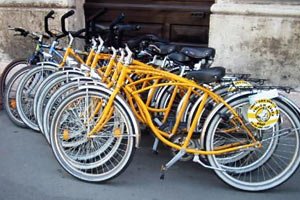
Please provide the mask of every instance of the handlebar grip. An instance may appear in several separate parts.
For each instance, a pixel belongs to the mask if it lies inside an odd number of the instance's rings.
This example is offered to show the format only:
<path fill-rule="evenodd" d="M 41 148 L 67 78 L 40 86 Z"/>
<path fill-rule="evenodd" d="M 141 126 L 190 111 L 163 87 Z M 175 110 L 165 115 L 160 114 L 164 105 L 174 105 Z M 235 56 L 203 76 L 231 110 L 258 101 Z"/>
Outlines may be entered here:
<path fill-rule="evenodd" d="M 54 19 L 53 14 L 56 13 L 52 10 L 45 16 L 44 21 L 45 31 L 51 38 L 53 35 L 53 33 L 49 30 L 48 23 L 48 19 L 50 18 Z"/>
<path fill-rule="evenodd" d="M 117 30 L 118 32 L 129 31 L 137 31 L 141 29 L 141 26 L 140 25 L 136 25 L 127 24 L 123 25 L 118 25 L 114 26 L 114 30 Z"/>
<path fill-rule="evenodd" d="M 20 35 L 26 37 L 29 33 L 29 31 L 27 31 L 22 28 L 14 28 L 15 33 L 16 32 L 20 32 Z"/>
<path fill-rule="evenodd" d="M 69 11 L 62 16 L 61 19 L 62 32 L 67 35 L 69 33 L 66 31 L 65 24 L 65 19 L 73 15 L 75 12 L 74 10 L 71 10 Z"/>
<path fill-rule="evenodd" d="M 69 11 L 62 16 L 63 19 L 67 18 L 73 15 L 75 12 L 74 10 L 71 10 Z"/>
<path fill-rule="evenodd" d="M 115 25 L 119 23 L 123 20 L 124 20 L 125 16 L 125 15 L 126 14 L 122 13 L 111 23 L 110 28 L 111 29 L 113 29 Z"/>
<path fill-rule="evenodd" d="M 52 10 L 44 17 L 47 18 L 53 18 L 53 14 L 55 13 L 54 10 Z"/>
<path fill-rule="evenodd" d="M 14 31 L 24 33 L 22 32 L 26 32 L 25 29 L 21 28 L 14 28 Z"/>
<path fill-rule="evenodd" d="M 89 23 L 93 21 L 99 17 L 100 16 L 104 14 L 107 10 L 106 8 L 102 8 L 102 9 L 92 16 L 88 18 L 86 23 Z"/>

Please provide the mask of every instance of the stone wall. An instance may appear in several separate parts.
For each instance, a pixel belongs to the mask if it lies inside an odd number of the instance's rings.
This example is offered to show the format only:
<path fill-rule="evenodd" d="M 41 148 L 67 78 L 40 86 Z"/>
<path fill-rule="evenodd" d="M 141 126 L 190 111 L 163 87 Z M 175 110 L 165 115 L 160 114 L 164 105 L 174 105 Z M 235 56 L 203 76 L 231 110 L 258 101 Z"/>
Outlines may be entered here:
<path fill-rule="evenodd" d="M 218 0 L 211 8 L 212 12 L 210 24 L 209 46 L 216 48 L 217 54 L 215 64 L 225 66 L 230 72 L 249 73 L 258 78 L 270 78 L 272 85 L 285 85 L 299 87 L 300 81 L 300 2 L 297 0 Z"/>
<path fill-rule="evenodd" d="M 52 29 L 61 30 L 60 25 L 60 16 L 71 9 L 75 9 L 76 13 L 67 22 L 67 28 L 71 30 L 75 30 L 84 27 L 84 19 L 83 4 L 84 0 L 0 0 L 0 70 L 0 75 L 1 72 L 8 62 L 15 58 L 27 57 L 33 52 L 34 48 L 34 42 L 28 38 L 24 39 L 24 37 L 17 37 L 13 36 L 13 32 L 8 30 L 8 26 L 15 27 L 22 27 L 29 30 L 37 32 L 44 32 L 44 16 L 52 9 L 56 12 L 55 19 L 50 21 L 50 28 Z"/>
<path fill-rule="evenodd" d="M 216 0 L 216 2 L 212 7 L 212 12 L 210 24 L 209 46 L 216 48 L 217 54 L 215 64 L 225 66 L 231 72 L 239 72 L 252 73 L 254 77 L 269 78 L 273 84 L 279 85 L 285 85 L 298 86 L 300 82 L 300 3 L 298 0 Z M 51 28 L 60 30 L 60 24 L 59 19 L 62 14 L 71 9 L 77 9 L 76 17 L 72 17 L 67 24 L 68 28 L 73 30 L 83 27 L 84 23 L 83 0 L 0 0 L 0 73 L 6 63 L 14 58 L 27 57 L 33 50 L 34 43 L 30 40 L 19 37 L 14 37 L 12 32 L 7 29 L 8 26 L 16 27 L 20 26 L 33 31 L 43 30 L 43 16 L 53 8 L 56 12 L 57 18 L 50 23 Z"/>

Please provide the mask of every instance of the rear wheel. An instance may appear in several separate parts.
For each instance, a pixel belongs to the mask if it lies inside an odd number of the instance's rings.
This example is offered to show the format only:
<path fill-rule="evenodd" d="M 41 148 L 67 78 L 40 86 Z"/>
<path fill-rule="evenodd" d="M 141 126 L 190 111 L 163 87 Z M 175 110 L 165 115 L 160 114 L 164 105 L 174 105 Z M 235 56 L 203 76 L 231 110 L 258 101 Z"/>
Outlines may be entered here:
<path fill-rule="evenodd" d="M 236 109 L 241 116 L 248 127 L 254 134 L 257 140 L 261 141 L 263 148 L 244 149 L 238 152 L 234 152 L 220 155 L 215 155 L 207 156 L 211 166 L 218 169 L 214 171 L 224 182 L 235 188 L 248 191 L 258 191 L 267 190 L 278 186 L 290 178 L 299 166 L 300 158 L 300 147 L 299 132 L 300 122 L 293 110 L 278 98 L 272 100 L 278 106 L 280 113 L 280 117 L 277 123 L 273 127 L 266 130 L 259 130 L 252 127 L 246 120 L 243 113 L 249 108 L 248 98 L 245 97 L 230 104 Z M 213 150 L 221 146 L 248 139 L 245 133 L 241 133 L 236 132 L 232 134 L 225 130 L 233 130 L 237 127 L 229 127 L 228 122 L 224 121 L 220 114 L 216 114 L 213 118 L 209 127 L 207 134 L 206 146 L 207 150 Z M 224 107 L 219 113 L 229 113 L 227 108 Z"/>
<path fill-rule="evenodd" d="M 24 76 L 31 68 L 32 67 L 25 67 L 17 72 L 11 77 L 9 81 L 6 85 L 6 88 L 4 94 L 4 106 L 7 113 L 9 117 L 12 121 L 15 124 L 21 127 L 27 127 L 23 121 L 21 119 L 19 114 L 17 110 L 16 99 L 16 92 L 18 85 L 20 82 L 20 81 Z"/>
<path fill-rule="evenodd" d="M 14 60 L 5 67 L 3 72 L 1 76 L 0 86 L 1 85 L 0 91 L 1 95 L 4 95 L 5 89 L 7 86 L 7 85 L 11 78 L 15 73 L 23 68 L 28 66 L 28 64 L 27 59 L 22 58 L 20 59 L 16 59 Z"/>

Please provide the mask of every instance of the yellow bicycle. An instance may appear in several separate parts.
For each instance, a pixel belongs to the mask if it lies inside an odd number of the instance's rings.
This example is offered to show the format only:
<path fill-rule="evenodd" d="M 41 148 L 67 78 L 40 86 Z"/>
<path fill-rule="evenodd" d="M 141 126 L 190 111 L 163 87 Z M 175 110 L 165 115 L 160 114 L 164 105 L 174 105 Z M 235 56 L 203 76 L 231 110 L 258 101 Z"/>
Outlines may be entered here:
<path fill-rule="evenodd" d="M 261 91 L 253 90 L 238 93 L 225 100 L 207 88 L 185 78 L 153 67 L 132 59 L 129 48 L 119 56 L 112 56 L 108 65 L 101 69 L 99 77 L 107 87 L 86 85 L 81 86 L 78 91 L 65 98 L 58 108 L 52 120 L 50 136 L 52 148 L 55 156 L 64 169 L 74 176 L 82 180 L 94 182 L 106 181 L 119 175 L 129 164 L 140 139 L 139 126 L 144 123 L 162 143 L 171 148 L 177 150 L 177 154 L 166 164 L 162 166 L 162 174 L 186 154 L 193 155 L 193 161 L 207 168 L 213 169 L 224 182 L 238 189 L 250 191 L 257 191 L 270 189 L 281 184 L 291 177 L 298 167 L 300 162 L 299 152 L 300 148 L 299 133 L 300 122 L 297 114 L 276 91 Z M 164 108 L 152 108 L 149 102 L 157 89 L 167 86 L 174 87 L 169 102 Z M 202 98 L 195 111 L 191 113 L 192 119 L 189 128 L 180 128 L 180 122 L 192 97 Z M 170 123 L 168 119 L 176 95 L 182 98 L 181 103 L 177 105 L 176 118 Z M 214 103 L 214 107 L 209 114 L 203 112 L 210 101 Z M 206 73 L 195 73 L 189 75 L 195 79 L 201 79 Z M 209 165 L 201 160 L 201 155 L 206 155 Z M 158 112 L 162 115 L 160 120 L 155 117 Z M 173 139 L 181 135 L 180 140 Z"/>

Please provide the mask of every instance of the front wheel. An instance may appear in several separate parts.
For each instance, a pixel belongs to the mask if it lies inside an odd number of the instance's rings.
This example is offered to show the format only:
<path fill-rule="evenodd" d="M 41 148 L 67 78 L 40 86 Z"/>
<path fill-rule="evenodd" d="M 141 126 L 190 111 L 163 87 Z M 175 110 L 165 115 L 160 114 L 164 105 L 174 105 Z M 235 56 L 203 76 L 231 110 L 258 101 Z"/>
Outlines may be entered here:
<path fill-rule="evenodd" d="M 34 130 L 39 131 L 39 128 L 37 124 L 37 121 L 34 115 L 34 99 L 36 92 L 38 88 L 47 77 L 54 72 L 58 70 L 58 68 L 53 66 L 47 65 L 43 65 L 45 66 L 37 66 L 33 68 L 24 75 L 18 86 L 16 93 L 16 103 L 18 112 L 23 122 L 29 127 Z"/>
<path fill-rule="evenodd" d="M 109 94 L 88 90 L 71 94 L 62 102 L 54 115 L 51 126 L 51 145 L 56 158 L 65 170 L 78 179 L 91 182 L 102 182 L 113 178 L 121 174 L 126 168 L 130 162 L 135 150 L 134 125 L 127 111 L 123 105 L 126 102 L 121 102 L 116 99 L 112 108 L 112 114 L 100 132 L 95 134 L 94 137 L 88 138 L 87 133 L 95 126 L 98 119 L 109 98 Z"/>
<path fill-rule="evenodd" d="M 252 127 L 247 121 L 245 115 L 250 105 L 246 96 L 236 101 L 229 103 L 237 112 L 255 136 L 262 144 L 262 148 L 251 148 L 225 154 L 208 156 L 209 164 L 216 169 L 215 172 L 219 178 L 231 186 L 241 190 L 250 191 L 261 191 L 270 189 L 280 185 L 289 179 L 298 168 L 300 161 L 300 149 L 299 132 L 300 122 L 297 116 L 290 107 L 281 100 L 280 97 L 271 100 L 278 106 L 280 115 L 278 122 L 272 127 L 266 130 L 259 130 Z M 222 146 L 249 139 L 238 129 L 226 121 L 221 117 L 225 113 L 229 113 L 228 108 L 224 107 L 212 119 L 207 133 L 206 144 L 207 151 L 210 151 Z"/>

